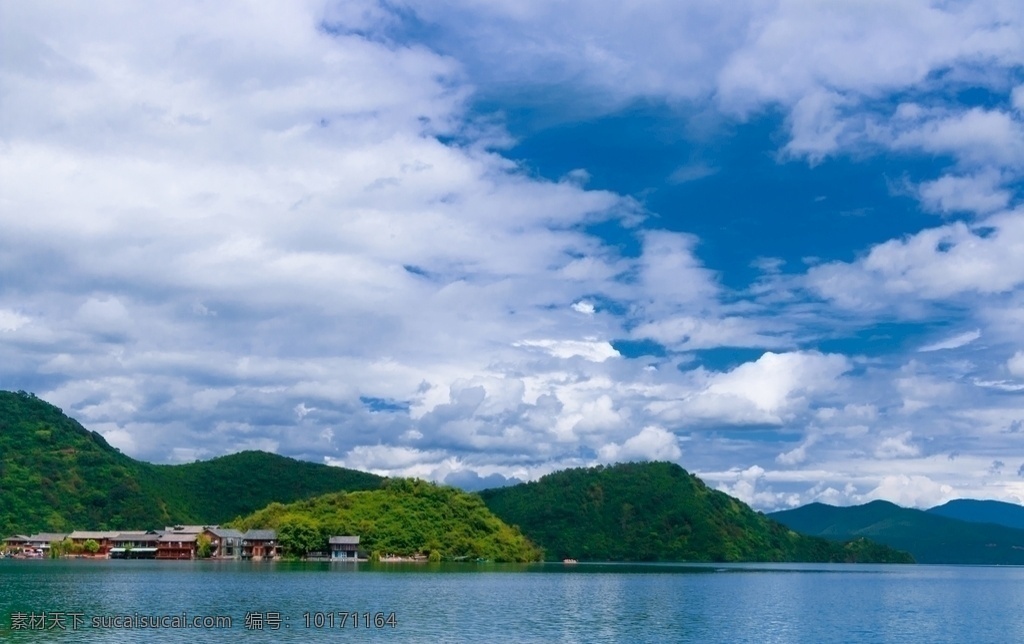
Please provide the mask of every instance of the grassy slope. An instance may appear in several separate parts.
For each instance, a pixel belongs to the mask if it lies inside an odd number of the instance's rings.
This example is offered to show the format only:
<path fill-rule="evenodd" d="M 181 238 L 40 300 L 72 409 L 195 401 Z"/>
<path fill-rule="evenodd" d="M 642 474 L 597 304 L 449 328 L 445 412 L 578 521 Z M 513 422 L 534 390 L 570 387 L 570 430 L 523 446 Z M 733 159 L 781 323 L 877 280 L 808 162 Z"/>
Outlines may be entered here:
<path fill-rule="evenodd" d="M 758 513 L 736 499 L 709 488 L 699 479 L 671 463 L 632 463 L 620 465 L 556 472 L 532 483 L 482 491 L 481 496 L 492 511 L 507 522 L 519 526 L 526 535 L 545 549 L 549 559 L 570 557 L 583 560 L 650 561 L 909 561 L 908 556 L 863 540 L 844 545 L 801 535 Z"/>
<path fill-rule="evenodd" d="M 491 513 L 477 495 L 465 493 L 455 488 L 407 479 L 391 479 L 379 490 L 331 494 L 286 505 L 277 503 L 231 524 L 236 528 L 268 527 L 280 530 L 289 524 L 313 525 L 320 535 L 320 548 L 325 547 L 329 535 L 360 535 L 360 549 L 405 555 L 434 551 L 446 558 L 484 558 L 496 561 L 530 561 L 538 559 L 541 553 L 518 530 L 511 528 Z"/>
<path fill-rule="evenodd" d="M 792 510 L 775 513 L 770 516 L 800 532 L 836 539 L 844 539 L 862 536 L 910 552 L 920 563 L 1007 564 L 1024 565 L 1024 531 L 996 525 L 966 522 L 919 510 L 902 508 L 886 501 L 876 501 L 860 506 L 838 507 L 815 503 Z"/>
<path fill-rule="evenodd" d="M 383 479 L 374 475 L 295 460 L 261 452 L 247 452 L 186 465 L 164 466 L 135 461 L 112 447 L 97 433 L 91 432 L 53 406 L 29 394 L 0 392 L 0 538 L 16 532 L 55 531 L 90 528 L 95 529 L 151 528 L 173 523 L 218 523 L 251 512 L 273 501 L 287 502 L 332 491 L 377 488 Z"/>

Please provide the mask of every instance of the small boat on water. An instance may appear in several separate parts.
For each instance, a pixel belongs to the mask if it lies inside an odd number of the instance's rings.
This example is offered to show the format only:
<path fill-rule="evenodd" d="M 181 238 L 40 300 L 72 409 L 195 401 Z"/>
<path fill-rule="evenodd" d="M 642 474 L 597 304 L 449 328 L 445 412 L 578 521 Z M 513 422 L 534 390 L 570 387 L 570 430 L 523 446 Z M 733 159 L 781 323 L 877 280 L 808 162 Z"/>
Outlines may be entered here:
<path fill-rule="evenodd" d="M 563 559 L 563 564 L 577 564 L 578 560 L 571 558 L 567 558 Z"/>

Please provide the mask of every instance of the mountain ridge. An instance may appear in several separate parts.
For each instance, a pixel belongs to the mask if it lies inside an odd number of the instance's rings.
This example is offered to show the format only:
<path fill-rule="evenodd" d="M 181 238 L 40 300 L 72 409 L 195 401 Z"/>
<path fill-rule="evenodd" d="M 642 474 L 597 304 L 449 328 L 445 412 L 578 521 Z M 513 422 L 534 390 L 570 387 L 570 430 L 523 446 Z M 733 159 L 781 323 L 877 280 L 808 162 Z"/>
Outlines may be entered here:
<path fill-rule="evenodd" d="M 1024 530 L 1024 506 L 1012 503 L 996 500 L 957 499 L 929 509 L 926 512 L 974 523 L 989 523 Z"/>
<path fill-rule="evenodd" d="M 519 527 L 528 538 L 546 549 L 548 558 L 563 559 L 626 561 L 796 561 L 817 562 L 866 561 L 911 563 L 909 556 L 855 536 L 845 545 L 801 535 L 751 509 L 744 503 L 720 491 L 710 489 L 700 479 L 672 462 L 645 462 L 563 470 L 546 475 L 538 481 L 480 491 L 488 507 L 505 522 Z"/>
<path fill-rule="evenodd" d="M 969 522 L 918 509 L 904 508 L 887 501 L 873 501 L 867 504 L 854 506 L 835 506 L 819 503 L 813 503 L 798 508 L 771 513 L 769 517 L 797 531 L 805 534 L 835 539 L 866 537 L 891 547 L 910 552 L 918 563 L 949 564 L 1003 564 L 1024 565 L 1024 530 L 988 523 Z"/>
<path fill-rule="evenodd" d="M 41 531 L 56 532 L 78 529 L 145 529 L 178 523 L 219 523 L 256 510 L 274 501 L 288 502 L 333 491 L 378 488 L 384 479 L 373 474 L 302 461 L 264 452 L 245 451 L 205 461 L 179 465 L 159 465 L 133 459 L 113 447 L 98 433 L 87 429 L 59 409 L 30 393 L 0 391 L 0 534 Z"/>
<path fill-rule="evenodd" d="M 178 523 L 223 523 L 288 503 L 302 502 L 329 494 L 403 488 L 395 480 L 261 452 L 244 452 L 183 465 L 157 465 L 129 458 L 52 405 L 27 393 L 0 392 L 0 531 L 4 533 L 88 529 L 143 529 Z M 910 561 L 909 556 L 860 538 L 843 545 L 805 537 L 763 517 L 735 498 L 708 488 L 701 480 L 671 463 L 629 463 L 552 473 L 534 483 L 481 491 L 479 505 L 513 528 L 521 525 L 523 534 L 556 559 L 742 561 Z M 362 510 L 361 522 L 334 526 L 374 534 L 374 526 L 389 523 L 394 517 L 372 517 Z M 524 558 L 511 549 L 469 546 L 475 539 L 467 537 L 458 548 L 514 559 Z M 443 505 L 445 496 L 414 485 L 410 490 Z M 435 535 L 428 539 L 413 538 L 396 544 L 414 547 L 439 543 Z M 381 537 L 381 545 L 397 546 L 390 538 L 404 531 L 393 527 Z M 540 507 L 521 500 L 541 490 Z M 379 509 L 388 505 L 367 501 L 377 496 L 352 497 Z M 438 508 L 423 506 L 408 516 L 434 512 Z M 517 505 L 533 509 L 527 517 L 515 509 Z M 490 521 L 481 513 L 474 521 Z M 460 496 L 457 503 L 474 505 Z"/>

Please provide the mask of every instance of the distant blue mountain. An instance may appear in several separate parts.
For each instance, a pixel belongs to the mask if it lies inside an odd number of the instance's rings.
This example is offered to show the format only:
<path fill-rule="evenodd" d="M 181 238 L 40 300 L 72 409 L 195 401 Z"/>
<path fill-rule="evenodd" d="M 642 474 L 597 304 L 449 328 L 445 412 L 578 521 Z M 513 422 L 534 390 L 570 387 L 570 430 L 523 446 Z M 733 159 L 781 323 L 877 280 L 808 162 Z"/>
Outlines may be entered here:
<path fill-rule="evenodd" d="M 957 499 L 927 510 L 928 513 L 974 523 L 989 523 L 1024 530 L 1024 506 L 1012 503 L 990 500 Z"/>
<path fill-rule="evenodd" d="M 1024 530 L 991 523 L 980 523 L 943 516 L 939 513 L 899 507 L 887 501 L 874 501 L 861 506 L 838 507 L 816 503 L 767 515 L 799 533 L 839 540 L 846 540 L 864 537 L 900 550 L 910 552 L 918 563 L 951 564 L 1024 565 Z"/>

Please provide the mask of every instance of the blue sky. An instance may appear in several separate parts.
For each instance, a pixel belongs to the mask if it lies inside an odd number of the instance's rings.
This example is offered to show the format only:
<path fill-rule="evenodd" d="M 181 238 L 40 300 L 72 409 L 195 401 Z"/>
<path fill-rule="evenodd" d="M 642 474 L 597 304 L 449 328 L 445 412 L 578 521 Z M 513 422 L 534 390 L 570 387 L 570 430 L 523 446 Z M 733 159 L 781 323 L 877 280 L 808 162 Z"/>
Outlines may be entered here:
<path fill-rule="evenodd" d="M 143 10 L 105 1 L 77 6 L 0 2 L 0 388 L 35 391 L 132 456 L 157 462 L 186 462 L 252 448 L 391 475 L 409 475 L 471 487 L 536 478 L 555 469 L 629 460 L 671 460 L 762 510 L 820 501 L 846 505 L 881 498 L 925 508 L 959 496 L 1024 501 L 1024 46 L 1024 11 L 1018 2 L 815 2 L 776 0 L 619 3 L 356 0 L 252 5 L 181 3 Z"/>

